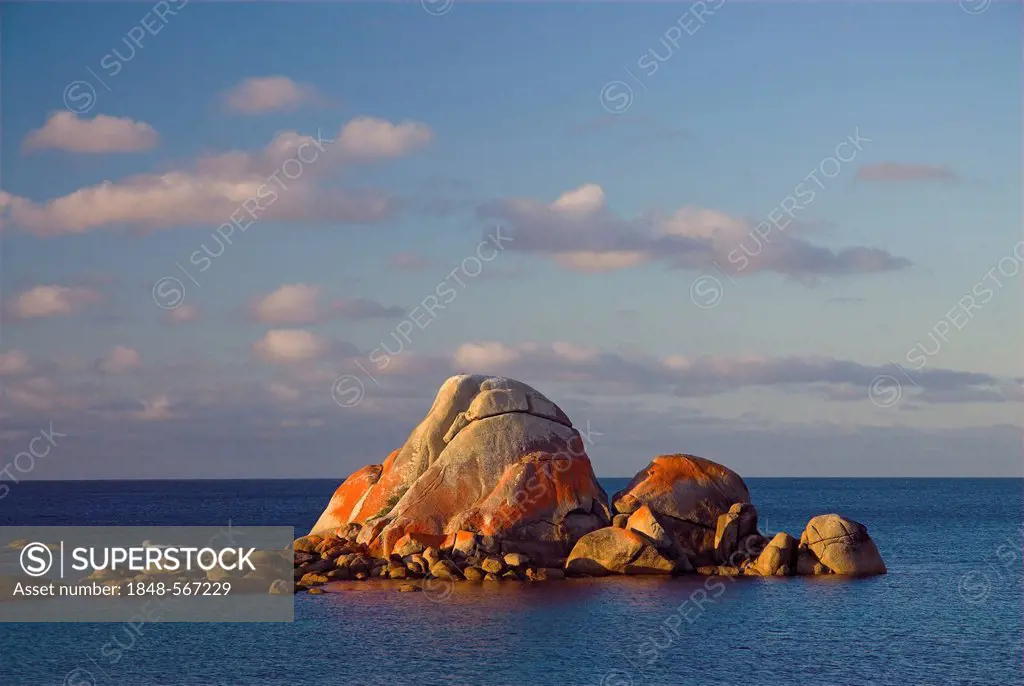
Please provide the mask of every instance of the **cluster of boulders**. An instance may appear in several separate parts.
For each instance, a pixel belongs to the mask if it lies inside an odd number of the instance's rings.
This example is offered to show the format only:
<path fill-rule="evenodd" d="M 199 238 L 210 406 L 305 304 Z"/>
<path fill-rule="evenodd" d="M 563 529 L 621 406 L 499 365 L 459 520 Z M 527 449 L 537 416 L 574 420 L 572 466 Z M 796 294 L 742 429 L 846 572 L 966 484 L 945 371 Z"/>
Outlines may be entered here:
<path fill-rule="evenodd" d="M 887 573 L 879 552 L 862 524 L 832 514 L 815 517 L 808 524 L 799 541 L 782 531 L 769 540 L 758 529 L 758 514 L 741 477 L 724 466 L 696 456 L 679 454 L 658 456 L 624 488 L 612 497 L 612 526 L 594 531 L 579 539 L 568 558 L 567 571 L 590 575 L 693 572 L 706 575 L 774 576 L 828 574 L 870 575 Z"/>
<path fill-rule="evenodd" d="M 601 576 L 612 574 L 687 574 L 726 576 L 782 576 L 832 574 L 869 575 L 887 573 L 884 563 L 864 525 L 832 514 L 815 517 L 808 524 L 799 541 L 783 531 L 769 539 L 757 529 L 757 510 L 750 502 L 739 502 L 729 507 L 728 511 L 718 516 L 711 545 L 692 547 L 687 539 L 679 534 L 679 523 L 642 505 L 631 514 L 615 514 L 613 526 L 597 530 L 580 538 L 566 562 L 566 572 L 571 575 Z M 693 456 L 676 455 L 657 458 L 693 460 Z"/>
<path fill-rule="evenodd" d="M 295 573 L 299 588 L 314 589 L 333 580 L 389 579 L 520 580 L 616 574 L 700 574 L 774 576 L 797 574 L 881 574 L 887 570 L 865 526 L 833 514 L 812 518 L 798 542 L 785 532 L 768 539 L 757 530 L 757 514 L 741 476 L 723 466 L 695 455 L 659 455 L 610 501 L 594 474 L 579 433 L 559 407 L 527 384 L 501 377 L 463 375 L 450 378 L 442 386 L 428 414 L 403 445 L 379 465 L 370 465 L 355 472 L 337 489 L 310 534 L 295 542 Z"/>
<path fill-rule="evenodd" d="M 302 537 L 294 542 L 295 590 L 322 593 L 322 586 L 333 581 L 360 581 L 373 578 L 408 581 L 424 579 L 439 579 L 449 581 L 543 581 L 565 578 L 561 567 L 547 568 L 536 565 L 525 554 L 514 552 L 502 553 L 499 544 L 493 537 L 453 536 L 449 545 L 442 550 L 413 534 L 408 534 L 400 540 L 391 554 L 385 558 L 375 556 L 366 544 L 357 542 L 361 526 L 355 523 L 334 530 Z M 401 591 L 419 590 L 420 586 L 406 584 L 399 587 Z"/>

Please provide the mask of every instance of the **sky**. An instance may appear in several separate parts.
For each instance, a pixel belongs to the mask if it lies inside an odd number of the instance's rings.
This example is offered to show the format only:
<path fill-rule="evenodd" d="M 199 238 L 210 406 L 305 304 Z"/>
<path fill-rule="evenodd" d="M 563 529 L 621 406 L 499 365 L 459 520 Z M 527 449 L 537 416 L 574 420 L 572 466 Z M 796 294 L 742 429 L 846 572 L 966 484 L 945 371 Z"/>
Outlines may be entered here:
<path fill-rule="evenodd" d="M 446 377 L 460 373 L 500 374 L 523 380 L 560 404 L 583 434 L 598 476 L 631 476 L 657 454 L 685 452 L 716 460 L 747 476 L 1022 476 L 1021 269 L 1021 7 L 1015 2 L 749 4 L 716 0 L 686 4 L 479 3 L 460 0 L 356 4 L 164 2 L 155 3 L 4 3 L 0 38 L 3 134 L 0 152 L 0 473 L 5 479 L 341 477 L 401 446 Z"/>

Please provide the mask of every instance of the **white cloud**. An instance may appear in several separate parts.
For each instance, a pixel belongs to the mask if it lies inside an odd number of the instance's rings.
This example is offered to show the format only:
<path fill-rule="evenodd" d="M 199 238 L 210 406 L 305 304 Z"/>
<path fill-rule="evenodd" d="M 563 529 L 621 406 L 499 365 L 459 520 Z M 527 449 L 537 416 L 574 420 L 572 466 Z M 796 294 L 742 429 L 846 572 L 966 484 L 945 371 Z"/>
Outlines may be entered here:
<path fill-rule="evenodd" d="M 83 119 L 68 111 L 53 113 L 42 128 L 31 131 L 24 143 L 25 150 L 56 149 L 82 153 L 132 152 L 148 150 L 156 146 L 160 137 L 149 124 L 126 117 L 113 117 L 101 114 L 92 119 Z"/>
<path fill-rule="evenodd" d="M 483 370 L 493 366 L 506 365 L 519 359 L 520 351 L 513 347 L 497 342 L 485 342 L 483 343 L 466 343 L 459 346 L 453 356 L 454 365 L 458 368 L 463 368 L 472 373 L 488 373 Z"/>
<path fill-rule="evenodd" d="M 404 121 L 397 125 L 386 121 L 369 117 L 360 117 L 349 122 L 341 131 L 336 144 L 340 152 L 346 156 L 359 160 L 375 160 L 399 157 L 428 144 L 433 139 L 433 132 L 426 125 L 412 121 Z"/>
<path fill-rule="evenodd" d="M 272 325 L 281 324 L 307 324 L 316 322 L 319 317 L 317 307 L 317 301 L 320 291 L 319 287 L 299 283 L 284 285 L 252 305 L 252 314 L 261 322 Z"/>
<path fill-rule="evenodd" d="M 78 311 L 87 304 L 97 302 L 103 298 L 99 293 L 90 289 L 78 287 L 65 287 L 57 285 L 40 285 L 15 296 L 8 310 L 16 317 L 27 319 L 32 318 L 40 318 L 72 314 Z"/>
<path fill-rule="evenodd" d="M 328 348 L 326 342 L 314 333 L 303 329 L 277 329 L 269 331 L 261 340 L 253 344 L 253 355 L 265 361 L 279 363 L 288 363 L 314 359 L 324 352 Z"/>
<path fill-rule="evenodd" d="M 18 350 L 14 350 L 4 353 L 0 353 L 0 376 L 8 376 L 24 374 L 31 372 L 32 368 L 28 355 L 22 351 Z"/>
<path fill-rule="evenodd" d="M 605 208 L 606 202 L 605 194 L 600 185 L 589 183 L 564 193 L 551 204 L 551 208 L 556 211 L 585 216 Z"/>
<path fill-rule="evenodd" d="M 224 107 L 230 112 L 250 115 L 278 111 L 294 110 L 300 105 L 317 100 L 319 96 L 313 86 L 298 83 L 284 76 L 247 78 L 223 94 Z"/>
<path fill-rule="evenodd" d="M 0 214 L 8 214 L 7 223 L 38 235 L 81 233 L 112 226 L 129 224 L 147 228 L 167 228 L 192 225 L 220 225 L 229 221 L 233 213 L 241 223 L 254 220 L 371 223 L 386 219 L 396 208 L 390 196 L 368 188 L 352 190 L 338 187 L 320 188 L 317 177 L 333 164 L 356 164 L 391 158 L 410 153 L 430 140 L 430 128 L 410 121 L 395 126 L 385 121 L 364 117 L 345 124 L 332 138 L 302 135 L 294 131 L 279 132 L 264 149 L 254 152 L 236 150 L 199 158 L 192 166 L 154 174 L 140 174 L 117 181 L 105 181 L 41 203 L 0 190 Z"/>
<path fill-rule="evenodd" d="M 118 374 L 138 368 L 141 364 L 141 358 L 138 352 L 134 349 L 125 346 L 117 345 L 110 349 L 106 355 L 98 362 L 98 369 L 103 372 L 111 374 Z"/>

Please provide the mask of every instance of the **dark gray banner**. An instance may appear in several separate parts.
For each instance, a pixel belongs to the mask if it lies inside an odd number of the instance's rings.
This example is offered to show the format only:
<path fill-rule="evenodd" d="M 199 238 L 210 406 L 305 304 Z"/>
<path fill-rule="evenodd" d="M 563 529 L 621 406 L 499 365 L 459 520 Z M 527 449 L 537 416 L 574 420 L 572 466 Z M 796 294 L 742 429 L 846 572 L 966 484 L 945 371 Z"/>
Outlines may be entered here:
<path fill-rule="evenodd" d="M 294 617 L 293 527 L 236 527 L 228 525 L 221 527 L 0 527 L 0 622 L 292 622 Z"/>

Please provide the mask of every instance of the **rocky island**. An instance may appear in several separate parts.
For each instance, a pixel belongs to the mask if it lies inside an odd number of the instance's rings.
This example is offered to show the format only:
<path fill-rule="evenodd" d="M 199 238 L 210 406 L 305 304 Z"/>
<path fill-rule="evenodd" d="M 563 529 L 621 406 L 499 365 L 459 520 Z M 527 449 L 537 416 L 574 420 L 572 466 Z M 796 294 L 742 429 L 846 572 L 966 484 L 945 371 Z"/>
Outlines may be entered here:
<path fill-rule="evenodd" d="M 539 580 L 620 574 L 689 574 L 738 576 L 841 575 L 864 576 L 887 573 L 885 565 L 865 526 L 832 513 L 811 518 L 798 540 L 784 532 L 768 539 L 757 530 L 758 515 L 740 475 L 710 460 L 688 454 L 660 455 L 609 500 L 594 474 L 582 437 L 559 406 L 531 387 L 513 379 L 480 375 L 462 375 L 449 378 L 441 387 L 429 412 L 402 446 L 380 464 L 363 467 L 343 481 L 309 534 L 294 541 L 296 589 L 316 592 L 326 582 L 372 578 L 409 579 L 436 578 L 455 581 Z"/>

